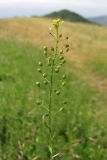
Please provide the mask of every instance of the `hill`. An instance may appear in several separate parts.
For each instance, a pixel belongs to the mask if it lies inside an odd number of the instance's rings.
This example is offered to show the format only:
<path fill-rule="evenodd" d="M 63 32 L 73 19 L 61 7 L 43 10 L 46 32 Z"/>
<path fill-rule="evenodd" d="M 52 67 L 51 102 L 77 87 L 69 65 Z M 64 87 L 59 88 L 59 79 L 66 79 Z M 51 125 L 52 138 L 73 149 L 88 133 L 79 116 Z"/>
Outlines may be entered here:
<path fill-rule="evenodd" d="M 78 14 L 75 13 L 68 10 L 64 10 L 66 9 L 59 11 L 50 13 L 50 14 L 45 15 L 45 17 L 52 18 L 60 18 L 66 21 L 79 22 L 85 23 L 89 23 L 89 19 L 88 21 L 87 19 L 83 17 Z"/>
<path fill-rule="evenodd" d="M 107 26 L 107 16 L 101 16 L 97 17 L 89 18 L 89 20 L 92 20 L 90 21 L 95 22 L 101 25 L 106 26 Z"/>

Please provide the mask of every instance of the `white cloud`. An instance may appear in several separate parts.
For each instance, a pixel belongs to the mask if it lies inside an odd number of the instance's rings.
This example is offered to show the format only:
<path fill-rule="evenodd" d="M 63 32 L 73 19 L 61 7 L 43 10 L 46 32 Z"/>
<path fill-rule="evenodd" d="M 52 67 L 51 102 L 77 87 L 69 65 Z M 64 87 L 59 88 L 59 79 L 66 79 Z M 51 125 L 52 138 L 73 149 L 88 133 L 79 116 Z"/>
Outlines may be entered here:
<path fill-rule="evenodd" d="M 107 14 L 107 0 L 0 0 L 0 17 L 4 14 L 9 16 L 20 15 L 44 14 L 55 10 L 64 9 L 68 9 L 72 11 L 74 11 L 81 14 L 85 16 L 91 16 L 103 14 Z"/>

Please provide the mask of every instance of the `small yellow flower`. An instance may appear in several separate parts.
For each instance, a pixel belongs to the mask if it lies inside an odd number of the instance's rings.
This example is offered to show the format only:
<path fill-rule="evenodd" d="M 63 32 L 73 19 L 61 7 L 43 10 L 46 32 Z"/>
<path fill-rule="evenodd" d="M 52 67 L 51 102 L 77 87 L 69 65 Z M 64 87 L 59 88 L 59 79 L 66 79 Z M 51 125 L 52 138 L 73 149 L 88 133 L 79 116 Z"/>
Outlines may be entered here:
<path fill-rule="evenodd" d="M 54 20 L 53 21 L 53 26 L 57 29 L 65 22 L 60 19 L 56 19 Z"/>

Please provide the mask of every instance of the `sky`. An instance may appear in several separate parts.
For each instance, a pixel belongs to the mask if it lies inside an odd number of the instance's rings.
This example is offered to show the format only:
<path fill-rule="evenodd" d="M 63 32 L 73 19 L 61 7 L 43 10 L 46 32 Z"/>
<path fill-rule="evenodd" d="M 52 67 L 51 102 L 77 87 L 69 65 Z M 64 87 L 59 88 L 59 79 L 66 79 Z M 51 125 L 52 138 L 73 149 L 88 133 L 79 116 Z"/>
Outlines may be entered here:
<path fill-rule="evenodd" d="M 107 0 L 0 0 L 0 18 L 8 17 L 21 16 L 41 15 L 43 15 L 51 12 L 57 10 L 64 9 L 68 9 L 75 12 L 80 14 L 81 15 L 85 17 L 93 17 L 101 15 L 107 15 Z"/>

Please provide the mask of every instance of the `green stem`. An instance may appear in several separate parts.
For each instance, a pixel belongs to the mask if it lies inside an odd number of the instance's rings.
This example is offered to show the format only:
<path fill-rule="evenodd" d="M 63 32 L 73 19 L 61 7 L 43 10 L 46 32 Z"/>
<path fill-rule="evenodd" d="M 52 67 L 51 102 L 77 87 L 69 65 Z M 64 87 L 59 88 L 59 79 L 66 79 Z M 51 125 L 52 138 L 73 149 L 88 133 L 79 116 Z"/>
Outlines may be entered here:
<path fill-rule="evenodd" d="M 52 152 L 51 153 L 50 160 L 52 160 L 53 154 L 53 139 L 52 124 L 52 100 L 53 86 L 53 77 L 55 62 L 58 51 L 59 37 L 58 28 L 56 31 L 56 44 L 54 56 L 52 63 L 51 69 L 50 82 L 50 86 L 49 101 L 49 123 L 48 121 L 49 125 L 49 129 L 50 141 L 50 145 Z"/>

